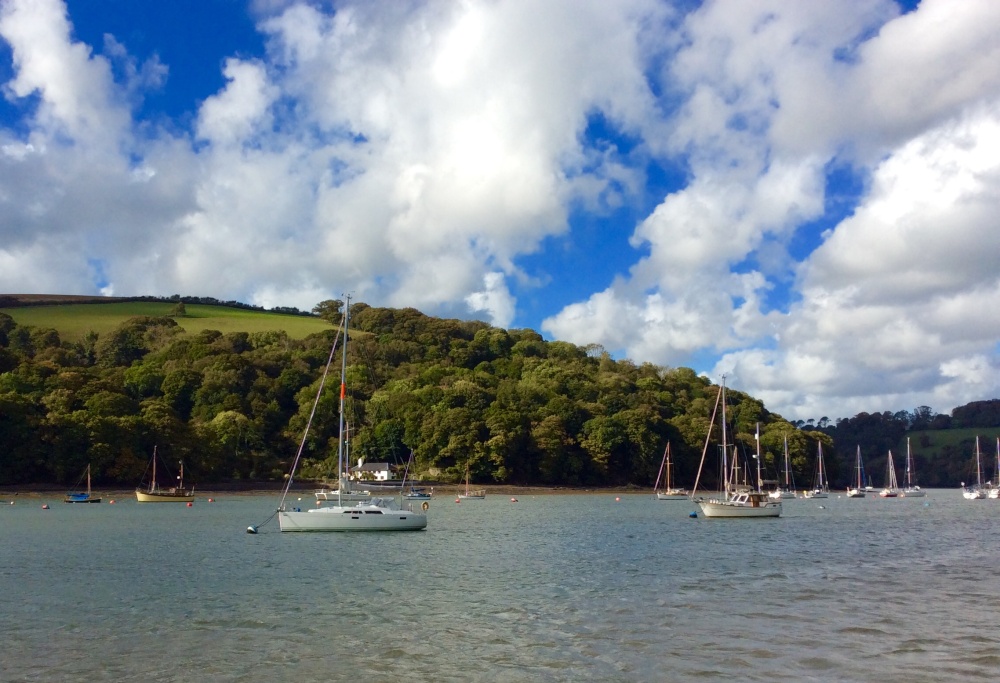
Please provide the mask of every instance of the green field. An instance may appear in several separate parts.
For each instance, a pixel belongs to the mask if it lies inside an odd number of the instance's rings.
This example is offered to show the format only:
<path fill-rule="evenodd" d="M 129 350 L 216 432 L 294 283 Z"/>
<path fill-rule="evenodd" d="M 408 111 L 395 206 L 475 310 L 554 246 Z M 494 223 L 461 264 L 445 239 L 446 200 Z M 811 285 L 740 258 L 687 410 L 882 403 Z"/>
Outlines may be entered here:
<path fill-rule="evenodd" d="M 86 303 L 0 308 L 0 312 L 10 315 L 18 325 L 23 325 L 55 329 L 64 341 L 81 341 L 90 330 L 103 336 L 117 327 L 128 318 L 135 316 L 167 316 L 176 304 L 167 302 L 117 302 L 113 303 Z M 330 323 L 319 318 L 290 315 L 212 305 L 185 304 L 187 315 L 174 318 L 186 332 L 196 333 L 207 329 L 220 331 L 224 333 L 284 330 L 291 339 L 302 339 L 311 334 L 330 329 Z"/>

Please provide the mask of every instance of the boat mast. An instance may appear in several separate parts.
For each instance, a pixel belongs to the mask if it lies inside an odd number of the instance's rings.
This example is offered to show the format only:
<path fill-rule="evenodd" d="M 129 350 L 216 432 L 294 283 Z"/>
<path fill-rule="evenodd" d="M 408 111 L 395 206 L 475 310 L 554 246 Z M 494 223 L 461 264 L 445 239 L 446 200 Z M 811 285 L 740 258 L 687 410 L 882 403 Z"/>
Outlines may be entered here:
<path fill-rule="evenodd" d="M 722 466 L 722 474 L 724 479 L 725 491 L 727 498 L 730 492 L 730 474 L 728 466 L 728 450 L 726 424 L 726 411 L 725 382 L 726 376 L 722 375 L 722 382 L 721 392 L 722 400 Z"/>
<path fill-rule="evenodd" d="M 345 295 L 344 338 L 342 348 L 341 382 L 340 387 L 339 412 L 338 466 L 338 478 L 343 477 L 344 469 L 344 425 L 345 421 L 344 413 L 346 390 L 345 380 L 346 376 L 346 356 L 348 340 L 348 332 L 350 305 L 350 295 Z M 338 484 L 338 506 L 342 506 L 343 479 Z"/>
<path fill-rule="evenodd" d="M 666 490 L 669 491 L 671 490 L 670 479 L 670 443 L 668 440 L 667 445 L 667 486 Z M 1000 451 L 997 451 L 997 462 L 1000 462 Z M 1000 440 L 997 441 L 1000 443 Z"/>
<path fill-rule="evenodd" d="M 977 434 L 976 441 L 976 456 L 977 478 L 977 488 L 982 488 L 981 462 L 980 459 L 980 449 L 979 438 Z"/>
<path fill-rule="evenodd" d="M 755 441 L 756 439 L 756 453 L 755 457 L 757 461 L 757 491 L 759 492 L 762 490 L 761 485 L 761 470 L 760 447 L 760 442 L 759 421 L 756 425 Z"/>
<path fill-rule="evenodd" d="M 154 450 L 152 466 L 152 478 L 150 488 L 150 492 L 156 491 L 156 463 L 157 447 L 158 446 L 154 445 Z"/>
<path fill-rule="evenodd" d="M 87 493 L 88 497 L 90 496 L 91 492 L 91 481 L 90 468 L 90 464 L 88 464 L 87 469 Z"/>
<path fill-rule="evenodd" d="M 911 463 L 910 436 L 907 439 L 907 446 L 906 469 L 906 488 L 912 488 Z"/>
<path fill-rule="evenodd" d="M 790 490 L 790 465 L 787 439 L 787 435 L 783 435 L 784 464 L 785 472 L 785 489 L 786 491 Z"/>

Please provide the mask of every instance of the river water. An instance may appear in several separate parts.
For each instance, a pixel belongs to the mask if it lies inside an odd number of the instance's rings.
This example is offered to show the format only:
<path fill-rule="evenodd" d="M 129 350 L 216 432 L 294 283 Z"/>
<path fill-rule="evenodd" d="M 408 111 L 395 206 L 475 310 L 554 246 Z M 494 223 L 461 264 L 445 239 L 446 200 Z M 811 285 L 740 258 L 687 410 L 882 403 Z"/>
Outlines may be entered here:
<path fill-rule="evenodd" d="M 59 497 L 20 497 L 0 511 L 0 681 L 21 681 L 557 681 L 960 681 L 993 680 L 1000 671 L 998 501 L 965 501 L 958 490 L 932 490 L 926 499 L 842 499 L 787 501 L 778 520 L 710 520 L 690 517 L 692 503 L 656 501 L 651 494 L 521 495 L 516 503 L 498 494 L 480 502 L 434 497 L 424 532 L 377 534 L 280 534 L 273 519 L 252 536 L 245 529 L 266 520 L 277 503 L 276 496 L 204 494 L 191 506 L 138 504 L 124 496 L 113 505 L 65 505 Z"/>

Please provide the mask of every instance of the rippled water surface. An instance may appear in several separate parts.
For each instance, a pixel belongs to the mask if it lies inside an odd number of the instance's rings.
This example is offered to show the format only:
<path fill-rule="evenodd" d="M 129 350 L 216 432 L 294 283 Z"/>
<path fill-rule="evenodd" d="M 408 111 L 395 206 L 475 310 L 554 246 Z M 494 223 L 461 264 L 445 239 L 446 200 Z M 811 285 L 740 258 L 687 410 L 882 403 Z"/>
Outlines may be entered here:
<path fill-rule="evenodd" d="M 926 499 L 787 500 L 783 517 L 776 520 L 691 519 L 692 503 L 656 501 L 651 495 L 559 495 L 491 496 L 481 502 L 434 498 L 427 531 L 389 534 L 280 534 L 273 520 L 253 536 L 244 532 L 270 515 L 277 497 L 218 495 L 213 503 L 141 505 L 125 498 L 113 505 L 64 505 L 59 498 L 24 498 L 0 510 L 0 681 L 297 681 L 395 680 L 418 681 L 808 681 L 992 681 L 1000 670 L 1000 635 L 997 631 L 1000 501 L 967 501 L 956 491 L 931 491 Z"/>

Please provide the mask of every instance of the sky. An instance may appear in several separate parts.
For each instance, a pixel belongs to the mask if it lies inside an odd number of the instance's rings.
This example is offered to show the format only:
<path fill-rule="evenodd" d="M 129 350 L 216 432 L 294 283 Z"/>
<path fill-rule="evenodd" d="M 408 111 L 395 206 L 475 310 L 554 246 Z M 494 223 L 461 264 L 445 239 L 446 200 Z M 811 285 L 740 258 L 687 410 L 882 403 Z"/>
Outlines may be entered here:
<path fill-rule="evenodd" d="M 689 368 L 762 400 L 768 409 L 794 421 L 928 407 L 936 413 L 1000 395 L 1000 7 L 996 0 L 706 0 L 472 0 L 307 2 L 286 0 L 0 0 L 0 292 L 207 297 L 305 310 L 334 297 L 525 329 L 643 363 Z"/>

